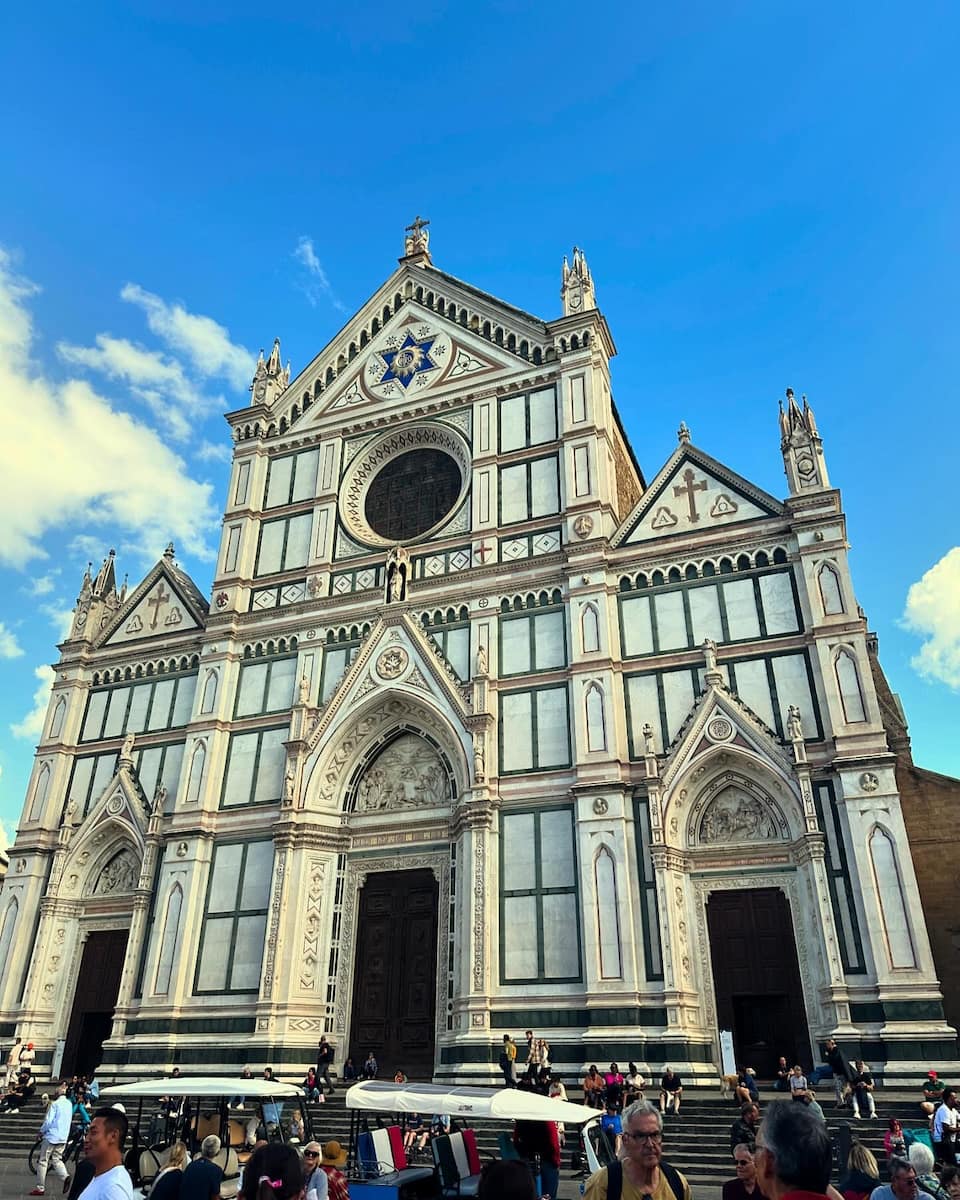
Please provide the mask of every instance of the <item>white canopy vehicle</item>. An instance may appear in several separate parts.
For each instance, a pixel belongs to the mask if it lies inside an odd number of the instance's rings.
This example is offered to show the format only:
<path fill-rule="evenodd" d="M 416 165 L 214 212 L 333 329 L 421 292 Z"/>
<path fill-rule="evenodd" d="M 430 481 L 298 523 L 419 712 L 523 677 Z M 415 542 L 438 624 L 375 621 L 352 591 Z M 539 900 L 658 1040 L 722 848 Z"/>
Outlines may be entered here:
<path fill-rule="evenodd" d="M 216 1134 L 222 1142 L 221 1154 L 214 1160 L 225 1173 L 220 1195 L 226 1200 L 236 1195 L 241 1167 L 249 1155 L 247 1148 L 261 1131 L 268 1140 L 285 1140 L 285 1123 L 296 1109 L 304 1121 L 305 1141 L 312 1138 L 309 1114 L 301 1087 L 262 1078 L 212 1077 L 161 1077 L 102 1088 L 100 1098 L 102 1105 L 123 1104 L 130 1126 L 124 1161 L 135 1185 L 146 1190 L 166 1163 L 174 1142 L 184 1140 L 191 1154 L 196 1155 L 205 1136 Z"/>

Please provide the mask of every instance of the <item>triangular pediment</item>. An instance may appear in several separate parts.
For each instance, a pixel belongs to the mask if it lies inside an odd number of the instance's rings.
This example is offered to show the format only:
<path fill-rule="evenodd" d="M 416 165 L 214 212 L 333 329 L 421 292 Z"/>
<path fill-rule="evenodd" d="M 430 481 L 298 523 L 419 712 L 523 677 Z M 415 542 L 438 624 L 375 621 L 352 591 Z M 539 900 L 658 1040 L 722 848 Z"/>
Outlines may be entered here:
<path fill-rule="evenodd" d="M 355 368 L 329 388 L 321 402 L 313 406 L 311 420 L 315 422 L 332 413 L 344 415 L 361 414 L 365 408 L 387 409 L 421 404 L 428 397 L 452 390 L 472 389 L 516 373 L 529 364 L 518 364 L 516 356 L 414 301 L 409 301 L 371 341 L 355 361 Z"/>
<path fill-rule="evenodd" d="M 361 415 L 365 407 L 415 406 L 420 399 L 471 388 L 512 374 L 537 372 L 538 366 L 555 355 L 552 333 L 544 321 L 429 265 L 404 263 L 366 301 L 326 346 L 300 371 L 268 411 L 271 430 L 295 433 L 331 413 Z M 403 353 L 392 371 L 395 355 L 410 332 L 421 347 L 407 346 L 417 360 L 417 371 L 407 372 L 411 360 Z M 435 335 L 432 349 L 422 346 Z"/>
<path fill-rule="evenodd" d="M 362 644 L 355 659 L 340 681 L 309 735 L 308 742 L 311 748 L 352 714 L 376 692 L 405 692 L 419 699 L 429 698 L 450 717 L 462 723 L 470 716 L 469 688 L 462 685 L 442 653 L 414 620 L 406 614 L 387 614 L 376 622 Z"/>
<path fill-rule="evenodd" d="M 708 529 L 734 525 L 747 521 L 782 515 L 784 510 L 781 503 L 691 444 L 682 444 L 658 474 L 613 538 L 613 544 L 617 546 L 644 542 L 664 537 L 701 532 Z"/>
<path fill-rule="evenodd" d="M 125 760 L 121 764 L 85 818 L 77 826 L 73 803 L 68 803 L 64 818 L 64 835 L 70 836 L 69 849 L 57 889 L 66 896 L 81 894 L 106 895 L 132 891 L 137 884 L 144 851 L 149 812 L 132 763 Z"/>
<path fill-rule="evenodd" d="M 206 603 L 192 580 L 165 555 L 131 594 L 102 632 L 97 642 L 97 646 L 114 646 L 138 642 L 157 637 L 169 639 L 171 635 L 203 629 L 206 616 Z"/>
<path fill-rule="evenodd" d="M 722 683 L 710 683 L 699 696 L 667 751 L 660 773 L 665 786 L 673 782 L 699 759 L 720 750 L 726 749 L 763 761 L 780 775 L 793 780 L 792 759 L 773 731 L 737 696 L 729 691 Z"/>

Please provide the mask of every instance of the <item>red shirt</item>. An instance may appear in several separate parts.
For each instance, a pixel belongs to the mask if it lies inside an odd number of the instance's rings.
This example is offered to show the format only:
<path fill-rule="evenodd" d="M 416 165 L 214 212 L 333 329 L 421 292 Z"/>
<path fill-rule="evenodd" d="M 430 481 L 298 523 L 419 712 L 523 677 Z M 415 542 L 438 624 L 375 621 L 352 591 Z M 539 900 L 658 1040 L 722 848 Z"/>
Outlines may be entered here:
<path fill-rule="evenodd" d="M 349 1200 L 349 1192 L 346 1178 L 338 1168 L 321 1164 L 321 1168 L 328 1177 L 328 1194 L 329 1200 Z"/>

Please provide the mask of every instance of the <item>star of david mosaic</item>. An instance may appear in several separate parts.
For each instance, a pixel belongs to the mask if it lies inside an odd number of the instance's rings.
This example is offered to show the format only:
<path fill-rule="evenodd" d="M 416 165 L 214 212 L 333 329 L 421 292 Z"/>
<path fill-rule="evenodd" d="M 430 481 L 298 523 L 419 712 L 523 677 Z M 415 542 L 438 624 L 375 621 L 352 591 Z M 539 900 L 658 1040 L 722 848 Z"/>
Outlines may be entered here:
<path fill-rule="evenodd" d="M 430 355 L 437 336 L 433 335 L 418 339 L 408 332 L 402 343 L 393 349 L 385 349 L 378 352 L 380 357 L 386 364 L 386 371 L 378 381 L 380 385 L 396 381 L 406 390 L 415 378 L 425 372 L 437 369 L 439 365 Z"/>

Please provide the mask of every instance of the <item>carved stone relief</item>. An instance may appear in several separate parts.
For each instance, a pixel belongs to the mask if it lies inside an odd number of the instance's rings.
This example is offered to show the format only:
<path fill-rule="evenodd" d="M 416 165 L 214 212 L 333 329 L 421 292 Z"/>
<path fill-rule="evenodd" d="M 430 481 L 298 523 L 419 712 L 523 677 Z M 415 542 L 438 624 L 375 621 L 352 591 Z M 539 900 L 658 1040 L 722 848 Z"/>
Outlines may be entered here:
<path fill-rule="evenodd" d="M 756 842 L 778 839 L 777 822 L 760 799 L 735 786 L 730 786 L 718 794 L 709 804 L 701 820 L 698 839 L 701 844 Z"/>
<path fill-rule="evenodd" d="M 446 772 L 435 749 L 425 740 L 413 734 L 404 734 L 389 745 L 365 771 L 358 786 L 357 797 L 357 813 L 368 813 L 411 806 L 424 807 L 436 807 L 448 804 L 450 799 Z"/>
<path fill-rule="evenodd" d="M 139 874 L 139 864 L 131 851 L 126 849 L 118 852 L 104 866 L 92 889 L 92 895 L 113 895 L 132 891 L 136 885 Z"/>
<path fill-rule="evenodd" d="M 307 887 L 303 946 L 301 951 L 300 982 L 301 990 L 308 992 L 315 991 L 318 986 L 321 925 L 321 908 L 325 874 L 325 862 L 319 858 L 311 858 L 309 864 L 309 875 Z"/>

